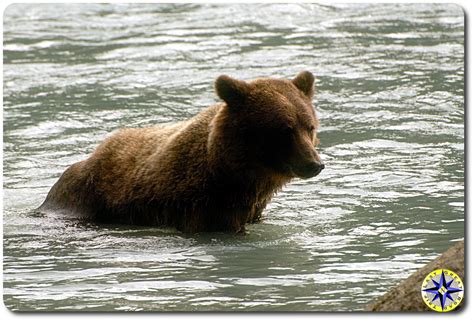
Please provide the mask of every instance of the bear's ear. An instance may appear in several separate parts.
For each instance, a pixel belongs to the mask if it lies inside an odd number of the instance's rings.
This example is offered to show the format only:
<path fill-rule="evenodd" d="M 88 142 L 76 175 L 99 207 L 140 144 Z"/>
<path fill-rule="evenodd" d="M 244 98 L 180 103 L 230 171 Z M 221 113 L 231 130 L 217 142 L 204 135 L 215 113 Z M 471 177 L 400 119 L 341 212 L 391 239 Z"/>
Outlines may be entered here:
<path fill-rule="evenodd" d="M 243 102 L 248 94 L 249 90 L 249 86 L 246 82 L 232 78 L 226 75 L 221 75 L 216 79 L 215 84 L 215 88 L 218 96 L 226 102 L 227 104 L 232 106 L 237 105 Z"/>
<path fill-rule="evenodd" d="M 311 72 L 307 71 L 301 71 L 292 81 L 292 83 L 301 91 L 307 96 L 311 98 L 313 98 L 312 97 L 314 93 L 314 84 L 315 78 Z"/>

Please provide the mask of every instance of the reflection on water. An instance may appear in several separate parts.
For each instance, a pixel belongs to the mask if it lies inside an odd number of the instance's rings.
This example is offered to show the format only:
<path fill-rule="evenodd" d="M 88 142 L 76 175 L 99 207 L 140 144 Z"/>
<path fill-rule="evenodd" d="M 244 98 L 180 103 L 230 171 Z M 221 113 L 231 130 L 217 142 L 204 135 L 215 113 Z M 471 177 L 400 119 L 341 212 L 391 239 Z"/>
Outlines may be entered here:
<path fill-rule="evenodd" d="M 446 4 L 256 5 L 108 5 L 104 4 L 48 5 L 15 5 L 8 6 L 4 18 L 4 302 L 14 310 L 344 310 L 362 310 L 367 302 L 464 237 L 464 99 L 463 94 L 464 20 L 461 7 Z M 35 215 L 30 211 L 41 203 L 50 187 L 69 164 L 85 158 L 108 132 L 121 127 L 144 126 L 188 118 L 216 101 L 212 81 L 223 73 L 246 79 L 262 76 L 291 77 L 304 68 L 318 75 L 316 107 L 321 120 L 320 151 L 327 169 L 311 180 L 295 180 L 276 196 L 267 209 L 262 223 L 249 226 L 249 235 L 208 234 L 184 235 L 173 230 L 85 224 L 59 217 Z"/>

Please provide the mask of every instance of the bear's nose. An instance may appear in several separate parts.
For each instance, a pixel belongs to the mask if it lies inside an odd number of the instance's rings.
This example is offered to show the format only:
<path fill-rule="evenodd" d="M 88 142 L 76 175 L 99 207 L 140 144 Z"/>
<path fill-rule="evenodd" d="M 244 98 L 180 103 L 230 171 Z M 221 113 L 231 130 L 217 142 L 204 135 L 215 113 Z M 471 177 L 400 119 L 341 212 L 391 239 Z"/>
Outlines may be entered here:
<path fill-rule="evenodd" d="M 313 169 L 314 175 L 316 175 L 320 173 L 325 167 L 324 163 L 316 162 L 314 162 L 313 165 Z"/>
<path fill-rule="evenodd" d="M 307 178 L 312 177 L 318 175 L 325 167 L 326 166 L 322 163 L 317 161 L 315 161 L 306 165 L 304 169 L 305 175 Z"/>

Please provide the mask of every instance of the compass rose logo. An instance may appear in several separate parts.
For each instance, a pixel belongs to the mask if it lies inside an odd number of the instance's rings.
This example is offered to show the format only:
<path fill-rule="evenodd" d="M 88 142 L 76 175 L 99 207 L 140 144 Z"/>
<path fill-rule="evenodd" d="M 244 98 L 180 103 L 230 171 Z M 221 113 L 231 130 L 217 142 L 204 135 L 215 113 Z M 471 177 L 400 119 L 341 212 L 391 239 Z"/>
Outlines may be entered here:
<path fill-rule="evenodd" d="M 440 312 L 447 312 L 452 310 L 458 306 L 462 300 L 464 295 L 464 287 L 462 281 L 456 273 L 446 269 L 438 269 L 428 274 L 422 283 L 421 289 L 421 293 L 423 300 L 430 309 Z"/>

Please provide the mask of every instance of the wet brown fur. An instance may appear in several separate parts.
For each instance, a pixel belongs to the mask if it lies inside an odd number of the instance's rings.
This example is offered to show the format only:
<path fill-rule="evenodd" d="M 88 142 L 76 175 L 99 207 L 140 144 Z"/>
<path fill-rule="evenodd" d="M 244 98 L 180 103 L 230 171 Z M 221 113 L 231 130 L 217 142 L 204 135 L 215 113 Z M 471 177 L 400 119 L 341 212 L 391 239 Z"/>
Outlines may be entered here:
<path fill-rule="evenodd" d="M 217 93 L 225 102 L 210 107 L 186 121 L 169 125 L 160 125 L 148 128 L 120 129 L 102 142 L 88 159 L 74 164 L 67 169 L 52 188 L 40 210 L 63 210 L 97 222 L 174 227 L 184 232 L 211 231 L 242 231 L 245 223 L 259 221 L 263 210 L 274 194 L 293 178 L 300 163 L 311 157 L 319 159 L 313 148 L 317 141 L 315 129 L 318 123 L 312 104 L 314 77 L 308 72 L 302 72 L 293 80 L 263 78 L 248 82 L 241 81 L 225 76 L 220 76 L 215 83 Z"/>

